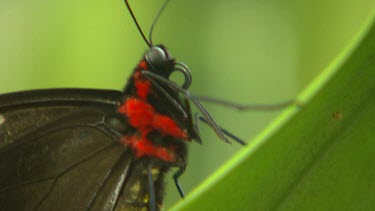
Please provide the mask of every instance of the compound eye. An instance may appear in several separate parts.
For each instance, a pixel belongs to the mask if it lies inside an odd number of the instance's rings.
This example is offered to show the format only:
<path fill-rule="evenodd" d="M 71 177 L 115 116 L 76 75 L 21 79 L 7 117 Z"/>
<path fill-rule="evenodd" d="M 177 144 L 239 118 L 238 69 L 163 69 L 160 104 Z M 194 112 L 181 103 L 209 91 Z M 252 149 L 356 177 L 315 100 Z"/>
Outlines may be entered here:
<path fill-rule="evenodd" d="M 146 54 L 145 57 L 147 61 L 151 66 L 152 68 L 156 70 L 168 68 L 169 66 L 169 61 L 165 52 L 163 49 L 157 46 L 153 46 Z"/>

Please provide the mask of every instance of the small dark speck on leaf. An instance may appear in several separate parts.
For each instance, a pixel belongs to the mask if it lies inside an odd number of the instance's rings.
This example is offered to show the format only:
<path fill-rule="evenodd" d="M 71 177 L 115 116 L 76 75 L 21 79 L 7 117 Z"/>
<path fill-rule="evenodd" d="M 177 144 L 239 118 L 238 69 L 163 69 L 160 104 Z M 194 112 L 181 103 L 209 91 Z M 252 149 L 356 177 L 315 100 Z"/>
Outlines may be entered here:
<path fill-rule="evenodd" d="M 342 120 L 343 116 L 343 114 L 341 112 L 337 111 L 332 113 L 332 118 L 336 120 Z"/>

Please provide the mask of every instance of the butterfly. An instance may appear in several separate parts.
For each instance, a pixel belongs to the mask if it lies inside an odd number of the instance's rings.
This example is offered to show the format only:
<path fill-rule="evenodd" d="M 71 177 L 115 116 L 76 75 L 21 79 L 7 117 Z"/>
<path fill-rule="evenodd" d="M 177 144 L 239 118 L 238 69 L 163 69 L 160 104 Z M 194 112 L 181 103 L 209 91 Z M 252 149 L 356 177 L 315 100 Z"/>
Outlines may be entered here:
<path fill-rule="evenodd" d="M 220 127 L 196 97 L 188 91 L 192 80 L 192 75 L 188 66 L 175 60 L 164 45 L 153 45 L 151 39 L 146 39 L 127 1 L 124 0 L 142 36 L 150 48 L 144 55 L 136 66 L 123 91 L 81 89 L 54 89 L 26 91 L 0 95 L 0 210 L 159 210 L 163 204 L 164 181 L 165 173 L 172 169 L 177 169 L 173 175 L 176 186 L 182 198 L 184 193 L 177 179 L 185 172 L 187 161 L 187 143 L 194 141 L 201 143 L 198 122 L 202 121 L 211 127 L 220 139 L 229 143 L 229 138 L 243 145 L 246 143 Z M 184 75 L 184 83 L 180 86 L 168 78 L 177 71 Z M 201 114 L 192 114 L 190 103 L 194 104 Z M 168 2 L 167 0 L 151 27 L 151 33 L 156 21 Z"/>

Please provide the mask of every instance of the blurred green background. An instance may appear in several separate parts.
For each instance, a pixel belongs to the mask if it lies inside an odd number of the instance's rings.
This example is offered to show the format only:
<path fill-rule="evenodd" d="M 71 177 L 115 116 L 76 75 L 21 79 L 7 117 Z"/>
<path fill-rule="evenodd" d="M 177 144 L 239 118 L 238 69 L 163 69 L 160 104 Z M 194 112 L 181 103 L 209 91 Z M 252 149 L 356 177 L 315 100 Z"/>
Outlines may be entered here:
<path fill-rule="evenodd" d="M 241 103 L 274 103 L 294 98 L 346 46 L 375 6 L 374 0 L 315 0 L 305 1 L 289 0 L 283 1 L 271 0 L 267 1 L 241 0 L 226 1 L 222 0 L 172 0 L 158 22 L 153 37 L 155 43 L 164 43 L 178 60 L 188 64 L 192 71 L 194 79 L 191 91 L 196 94 L 225 99 Z M 125 7 L 122 0 L 67 0 L 63 1 L 49 0 L 16 0 L 10 1 L 0 0 L 0 93 L 22 90 L 57 87 L 75 87 L 121 89 L 130 73 L 147 49 Z M 228 145 L 219 140 L 210 129 L 202 125 L 203 146 L 195 143 L 190 144 L 189 163 L 186 174 L 181 177 L 181 184 L 188 193 L 240 148 L 237 144 Z M 244 139 L 249 141 L 273 119 L 278 112 L 240 112 L 214 105 L 207 104 L 207 108 L 221 125 Z M 164 1 L 160 0 L 130 1 L 141 25 L 147 33 L 154 17 Z M 168 184 L 165 208 L 179 200 L 178 193 L 174 186 L 172 179 L 167 179 Z"/>

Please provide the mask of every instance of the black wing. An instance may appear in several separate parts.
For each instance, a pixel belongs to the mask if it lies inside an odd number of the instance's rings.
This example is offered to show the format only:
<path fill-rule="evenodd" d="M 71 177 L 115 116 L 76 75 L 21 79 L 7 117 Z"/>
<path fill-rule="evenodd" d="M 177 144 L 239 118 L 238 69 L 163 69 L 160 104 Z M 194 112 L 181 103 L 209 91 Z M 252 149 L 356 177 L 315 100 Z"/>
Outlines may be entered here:
<path fill-rule="evenodd" d="M 117 201 L 132 159 L 130 154 L 125 147 L 118 143 L 119 135 L 104 125 L 103 121 L 106 116 L 114 113 L 121 98 L 121 92 L 115 91 L 79 89 L 53 89 L 22 92 L 0 95 L 0 210 L 105 210 L 113 210 Z"/>

